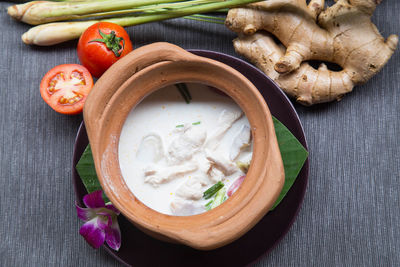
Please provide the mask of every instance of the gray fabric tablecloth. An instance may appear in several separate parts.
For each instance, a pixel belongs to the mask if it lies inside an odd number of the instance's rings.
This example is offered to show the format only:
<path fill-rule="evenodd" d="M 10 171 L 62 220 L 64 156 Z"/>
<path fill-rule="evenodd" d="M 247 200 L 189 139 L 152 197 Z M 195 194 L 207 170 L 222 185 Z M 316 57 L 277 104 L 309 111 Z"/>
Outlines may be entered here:
<path fill-rule="evenodd" d="M 305 199 L 297 219 L 290 231 L 270 254 L 260 259 L 254 266 L 400 266 L 400 128 L 400 53 L 397 51 L 382 71 L 366 84 L 358 87 L 340 102 L 308 108 L 295 104 L 304 127 L 310 150 L 310 177 Z M 79 63 L 76 52 L 76 41 L 50 47 L 32 47 L 23 44 L 19 36 L 30 27 L 9 18 L 5 8 L 11 4 L 2 2 L 0 6 L 0 55 L 1 60 L 0 69 L 0 212 L 1 216 L 0 233 L 0 266 L 121 266 L 118 262 L 103 250 L 93 250 L 78 233 L 81 222 L 76 215 L 71 177 L 71 162 L 75 135 L 82 120 L 82 116 L 68 116 L 57 114 L 44 103 L 39 92 L 39 84 L 42 77 L 53 66 L 66 63 Z M 208 49 L 236 56 L 231 42 L 235 35 L 223 26 L 179 19 L 127 28 L 135 47 L 158 41 L 167 41 L 189 49 Z M 400 1 L 386 0 L 377 8 L 373 20 L 385 37 L 392 33 L 400 34 Z"/>

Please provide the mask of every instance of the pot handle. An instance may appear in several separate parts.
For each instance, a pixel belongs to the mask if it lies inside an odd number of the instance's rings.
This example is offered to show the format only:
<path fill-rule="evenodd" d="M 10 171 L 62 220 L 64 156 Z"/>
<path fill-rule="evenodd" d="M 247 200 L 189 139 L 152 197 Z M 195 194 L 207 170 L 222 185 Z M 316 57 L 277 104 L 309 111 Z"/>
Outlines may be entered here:
<path fill-rule="evenodd" d="M 86 100 L 84 108 L 83 115 L 87 131 L 89 136 L 95 133 L 103 113 L 112 97 L 126 80 L 143 69 L 157 63 L 168 61 L 200 61 L 202 58 L 191 53 L 175 45 L 164 42 L 158 42 L 138 48 L 119 60 L 108 69 L 95 84 Z"/>

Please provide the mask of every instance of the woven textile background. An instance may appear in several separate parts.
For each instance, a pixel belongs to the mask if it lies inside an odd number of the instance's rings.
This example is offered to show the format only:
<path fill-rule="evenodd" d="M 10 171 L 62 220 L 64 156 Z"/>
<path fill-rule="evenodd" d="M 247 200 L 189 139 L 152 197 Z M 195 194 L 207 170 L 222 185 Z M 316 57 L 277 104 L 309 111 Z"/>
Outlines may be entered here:
<path fill-rule="evenodd" d="M 290 231 L 270 254 L 261 258 L 254 266 L 400 266 L 400 54 L 398 50 L 381 72 L 366 84 L 358 87 L 340 102 L 308 108 L 295 104 L 304 127 L 310 150 L 310 171 L 309 182 L 304 202 L 296 221 Z M 0 2 L 0 180 L 0 266 L 121 266 L 118 262 L 103 250 L 92 250 L 78 233 L 81 223 L 76 215 L 71 177 L 71 164 L 74 140 L 78 127 L 82 120 L 81 115 L 69 117 L 55 113 L 42 101 L 39 91 L 41 77 L 53 66 L 66 63 L 79 63 L 76 52 L 76 41 L 50 47 L 32 47 L 23 44 L 20 37 L 30 26 L 12 20 L 6 13 L 6 7 L 12 3 Z M 127 28 L 135 47 L 158 41 L 167 41 L 186 48 L 213 50 L 236 56 L 231 42 L 235 35 L 223 26 L 180 19 Z M 373 19 L 381 33 L 386 37 L 392 33 L 400 34 L 400 1 L 386 0 L 376 10 Z"/>

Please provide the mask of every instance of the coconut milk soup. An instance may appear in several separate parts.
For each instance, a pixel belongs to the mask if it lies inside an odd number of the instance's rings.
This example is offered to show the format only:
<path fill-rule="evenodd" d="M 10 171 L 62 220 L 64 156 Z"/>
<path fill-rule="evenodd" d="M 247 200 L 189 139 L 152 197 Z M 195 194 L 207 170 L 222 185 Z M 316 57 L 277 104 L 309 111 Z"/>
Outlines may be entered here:
<path fill-rule="evenodd" d="M 240 108 L 231 98 L 216 90 L 200 84 L 186 84 L 192 99 L 188 105 L 176 86 L 170 86 L 159 90 L 147 97 L 130 112 L 123 126 L 119 142 L 119 160 L 121 171 L 126 183 L 135 196 L 147 206 L 161 213 L 180 216 L 199 214 L 215 207 L 222 203 L 234 193 L 244 179 L 252 157 L 252 146 L 250 125 L 246 117 Z"/>

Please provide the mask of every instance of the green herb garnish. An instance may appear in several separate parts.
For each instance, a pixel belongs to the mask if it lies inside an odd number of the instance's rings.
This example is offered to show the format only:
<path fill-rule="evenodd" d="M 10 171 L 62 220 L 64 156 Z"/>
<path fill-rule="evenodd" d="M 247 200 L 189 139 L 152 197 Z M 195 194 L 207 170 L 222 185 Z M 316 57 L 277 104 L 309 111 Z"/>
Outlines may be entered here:
<path fill-rule="evenodd" d="M 221 188 L 217 193 L 211 205 L 210 209 L 214 209 L 216 207 L 220 205 L 226 200 L 226 195 L 225 197 L 226 191 L 226 189 L 225 188 Z"/>
<path fill-rule="evenodd" d="M 209 199 L 210 198 L 215 194 L 223 187 L 224 187 L 224 185 L 220 180 L 219 182 L 215 184 L 208 189 L 203 193 L 203 197 L 206 199 Z"/>
<path fill-rule="evenodd" d="M 186 85 L 187 84 L 181 83 L 177 83 L 179 84 L 175 84 L 175 85 L 182 96 L 187 104 L 189 104 L 192 99 L 191 95 Z"/>
<path fill-rule="evenodd" d="M 184 124 L 179 124 L 181 125 L 176 125 L 176 128 L 180 128 L 184 127 Z M 197 122 L 192 123 L 192 125 L 198 125 L 202 122 L 199 121 Z"/>
<path fill-rule="evenodd" d="M 210 200 L 205 206 L 205 207 L 207 211 L 211 210 L 211 206 L 213 202 L 213 200 Z"/>
<path fill-rule="evenodd" d="M 224 188 L 220 188 L 216 193 L 216 194 L 215 198 L 211 200 L 205 205 L 205 209 L 208 211 L 218 206 L 224 202 L 225 202 L 227 198 L 226 193 L 226 189 L 223 187 Z M 223 183 L 219 182 L 220 183 L 222 184 Z"/>

